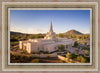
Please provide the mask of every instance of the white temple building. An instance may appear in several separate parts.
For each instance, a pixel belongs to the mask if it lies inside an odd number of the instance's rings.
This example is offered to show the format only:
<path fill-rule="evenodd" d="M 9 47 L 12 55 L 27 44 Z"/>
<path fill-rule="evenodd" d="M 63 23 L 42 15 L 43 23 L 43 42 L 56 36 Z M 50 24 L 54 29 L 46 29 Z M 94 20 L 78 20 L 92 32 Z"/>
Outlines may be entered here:
<path fill-rule="evenodd" d="M 74 45 L 74 40 L 65 38 L 60 38 L 56 37 L 56 33 L 53 31 L 52 22 L 51 23 L 51 24 L 49 32 L 47 32 L 47 35 L 42 39 L 43 38 L 39 39 L 31 39 L 24 41 L 19 41 L 19 48 L 22 49 L 26 50 L 28 53 L 35 52 L 43 51 L 52 52 L 58 50 L 58 46 L 60 45 L 64 45 L 65 47 L 65 49 L 70 48 Z"/>

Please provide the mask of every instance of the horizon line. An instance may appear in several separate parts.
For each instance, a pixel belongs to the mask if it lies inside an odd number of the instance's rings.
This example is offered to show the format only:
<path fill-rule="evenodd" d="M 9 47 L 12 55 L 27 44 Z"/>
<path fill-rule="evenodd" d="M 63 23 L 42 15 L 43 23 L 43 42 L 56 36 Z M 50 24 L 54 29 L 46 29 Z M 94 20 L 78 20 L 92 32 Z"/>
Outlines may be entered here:
<path fill-rule="evenodd" d="M 26 34 L 47 34 L 47 32 L 37 33 L 32 33 L 22 32 L 18 31 L 10 30 L 10 32 L 16 32 Z M 88 32 L 86 33 L 78 31 L 78 30 L 72 29 L 71 30 L 74 30 L 79 32 L 83 34 L 91 34 Z M 69 31 L 71 31 L 69 30 L 65 32 L 60 32 L 56 33 L 55 31 L 56 34 L 65 33 Z"/>

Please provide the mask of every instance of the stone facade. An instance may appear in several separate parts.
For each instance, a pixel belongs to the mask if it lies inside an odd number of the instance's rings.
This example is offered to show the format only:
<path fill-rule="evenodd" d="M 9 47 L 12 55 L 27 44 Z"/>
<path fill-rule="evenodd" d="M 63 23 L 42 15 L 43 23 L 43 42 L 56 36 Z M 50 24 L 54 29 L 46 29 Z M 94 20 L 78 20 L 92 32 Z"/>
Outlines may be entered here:
<path fill-rule="evenodd" d="M 22 49 L 26 50 L 28 53 L 35 52 L 44 51 L 45 52 L 49 52 L 49 53 L 57 50 L 59 45 L 64 45 L 65 49 L 70 48 L 74 45 L 74 41 L 71 39 L 64 38 L 60 38 L 56 37 L 56 33 L 54 31 L 53 33 L 52 23 L 51 21 L 51 24 L 49 32 L 47 32 L 47 35 L 43 38 L 45 39 L 30 39 L 26 41 L 19 41 L 19 48 Z"/>

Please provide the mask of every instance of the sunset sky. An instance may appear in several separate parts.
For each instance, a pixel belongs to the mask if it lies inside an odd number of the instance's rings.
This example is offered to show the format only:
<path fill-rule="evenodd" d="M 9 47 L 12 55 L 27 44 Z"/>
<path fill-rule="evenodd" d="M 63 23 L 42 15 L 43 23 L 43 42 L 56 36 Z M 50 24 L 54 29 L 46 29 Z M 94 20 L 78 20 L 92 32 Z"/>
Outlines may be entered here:
<path fill-rule="evenodd" d="M 54 31 L 54 32 L 59 33 L 63 33 L 68 31 L 69 30 L 74 29 L 83 33 L 90 33 L 90 10 L 10 10 L 10 31 L 20 32 L 25 33 L 31 34 L 46 33 L 49 31 L 51 21 L 52 19 L 52 23 Z"/>

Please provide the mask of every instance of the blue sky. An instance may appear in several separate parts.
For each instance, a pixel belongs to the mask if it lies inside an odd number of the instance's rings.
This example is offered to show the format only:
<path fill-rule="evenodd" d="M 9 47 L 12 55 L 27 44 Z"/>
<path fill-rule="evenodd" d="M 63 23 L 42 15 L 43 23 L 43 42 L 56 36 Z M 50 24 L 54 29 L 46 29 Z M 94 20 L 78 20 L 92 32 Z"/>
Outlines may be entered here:
<path fill-rule="evenodd" d="M 69 30 L 74 29 L 83 33 L 90 33 L 90 10 L 11 10 L 10 13 L 10 31 L 20 32 L 25 33 L 34 34 L 43 33 L 47 33 L 49 30 L 51 21 L 52 19 L 52 21 L 54 32 L 59 33 L 63 33 Z"/>

